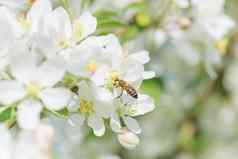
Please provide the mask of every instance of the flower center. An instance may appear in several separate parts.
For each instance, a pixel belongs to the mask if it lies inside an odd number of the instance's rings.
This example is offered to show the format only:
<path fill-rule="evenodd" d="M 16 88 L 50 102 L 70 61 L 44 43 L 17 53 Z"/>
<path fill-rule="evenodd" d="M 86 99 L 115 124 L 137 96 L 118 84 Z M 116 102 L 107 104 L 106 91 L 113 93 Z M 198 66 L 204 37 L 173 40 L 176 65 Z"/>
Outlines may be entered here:
<path fill-rule="evenodd" d="M 41 88 L 39 84 L 33 81 L 31 82 L 27 85 L 27 94 L 30 96 L 34 97 L 38 97 L 41 90 Z"/>
<path fill-rule="evenodd" d="M 96 72 L 97 68 L 97 64 L 94 62 L 92 62 L 87 65 L 87 70 L 92 73 Z"/>
<path fill-rule="evenodd" d="M 80 112 L 83 113 L 90 114 L 94 112 L 93 107 L 93 102 L 87 101 L 88 100 L 81 99 L 80 102 Z"/>

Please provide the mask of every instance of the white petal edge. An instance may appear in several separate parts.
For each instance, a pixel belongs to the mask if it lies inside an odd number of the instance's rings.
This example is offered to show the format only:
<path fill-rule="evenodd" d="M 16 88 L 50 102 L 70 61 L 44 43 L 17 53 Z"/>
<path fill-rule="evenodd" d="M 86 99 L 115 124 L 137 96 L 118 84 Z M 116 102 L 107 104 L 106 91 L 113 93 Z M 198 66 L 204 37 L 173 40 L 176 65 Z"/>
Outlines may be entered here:
<path fill-rule="evenodd" d="M 36 1 L 32 6 L 27 15 L 27 19 L 32 20 L 38 20 L 44 16 L 45 15 L 49 13 L 52 9 L 52 5 L 50 1 L 51 0 L 36 0 Z"/>
<path fill-rule="evenodd" d="M 145 64 L 149 62 L 150 61 L 149 52 L 144 50 L 145 51 L 141 51 L 130 55 L 131 58 L 141 63 L 141 64 Z"/>
<path fill-rule="evenodd" d="M 119 117 L 117 117 L 119 116 L 115 114 L 111 116 L 113 117 L 110 118 L 110 126 L 113 131 L 119 133 L 121 132 L 121 128 L 122 128 Z"/>
<path fill-rule="evenodd" d="M 42 65 L 38 68 L 37 76 L 36 77 L 35 81 L 40 82 L 38 83 L 42 86 L 50 87 L 48 86 L 53 86 L 62 79 L 65 73 L 66 69 L 65 62 L 63 58 L 57 56 L 57 57 L 52 58 L 47 61 Z"/>
<path fill-rule="evenodd" d="M 48 35 L 53 36 L 55 36 L 51 38 L 56 38 L 54 39 L 58 42 L 60 42 L 63 40 L 69 40 L 72 36 L 72 27 L 71 23 L 70 18 L 66 10 L 62 7 L 59 7 L 54 10 L 48 15 L 46 16 L 44 20 L 45 22 L 45 30 Z"/>
<path fill-rule="evenodd" d="M 134 119 L 128 116 L 124 117 L 123 118 L 123 119 L 126 125 L 129 130 L 136 134 L 140 134 L 141 133 L 141 129 L 138 122 Z"/>
<path fill-rule="evenodd" d="M 126 130 L 122 130 L 122 133 L 119 133 L 117 137 L 120 144 L 124 147 L 130 150 L 134 149 L 139 143 L 140 141 L 138 136 L 130 131 Z"/>
<path fill-rule="evenodd" d="M 85 116 L 82 114 L 74 114 L 70 116 L 69 117 L 68 122 L 69 122 L 71 126 L 82 126 L 83 125 L 85 120 Z"/>
<path fill-rule="evenodd" d="M 155 108 L 155 104 L 153 99 L 147 95 L 140 94 L 139 93 L 136 107 L 136 111 L 134 115 L 133 116 L 143 115 L 154 110 Z"/>
<path fill-rule="evenodd" d="M 0 127 L 0 158 L 5 159 L 11 159 L 12 157 L 12 151 L 13 141 L 11 137 L 10 131 L 6 128 L 4 124 L 1 124 Z"/>
<path fill-rule="evenodd" d="M 37 61 L 38 60 L 36 56 L 33 55 L 28 52 L 26 53 L 14 54 L 10 56 L 9 60 L 10 62 L 10 69 L 12 73 L 13 76 L 18 80 L 24 83 L 28 83 L 30 81 L 34 80 L 35 75 L 37 71 L 36 69 Z M 22 52 L 27 50 L 21 50 Z M 20 59 L 25 59 L 23 60 L 18 60 Z"/>
<path fill-rule="evenodd" d="M 5 104 L 3 105 L 8 105 L 13 103 L 23 98 L 26 94 L 26 92 L 23 84 L 16 81 L 0 81 L 0 103 Z"/>
<path fill-rule="evenodd" d="M 156 74 L 155 73 L 154 71 L 144 71 L 143 74 L 143 79 L 149 79 L 154 78 Z"/>
<path fill-rule="evenodd" d="M 64 88 L 46 88 L 48 89 L 44 89 L 40 94 L 40 97 L 44 104 L 46 108 L 50 109 L 51 110 L 60 110 L 67 106 L 68 105 L 72 95 L 70 91 Z"/>
<path fill-rule="evenodd" d="M 84 12 L 79 18 L 80 25 L 82 28 L 82 38 L 84 38 L 91 34 L 95 32 L 97 25 L 97 21 L 95 17 L 93 16 L 92 15 L 90 12 Z"/>
<path fill-rule="evenodd" d="M 95 135 L 96 136 L 98 136 L 99 137 L 104 135 L 105 131 L 105 127 L 103 119 L 95 115 L 92 115 L 88 117 L 88 123 L 89 127 L 90 127 L 92 128 Z"/>
<path fill-rule="evenodd" d="M 18 107 L 17 116 L 17 121 L 20 127 L 24 129 L 31 130 L 35 129 L 37 127 L 40 122 L 40 114 L 42 110 L 43 107 L 40 102 L 33 100 L 25 100 L 27 101 L 23 101 Z"/>

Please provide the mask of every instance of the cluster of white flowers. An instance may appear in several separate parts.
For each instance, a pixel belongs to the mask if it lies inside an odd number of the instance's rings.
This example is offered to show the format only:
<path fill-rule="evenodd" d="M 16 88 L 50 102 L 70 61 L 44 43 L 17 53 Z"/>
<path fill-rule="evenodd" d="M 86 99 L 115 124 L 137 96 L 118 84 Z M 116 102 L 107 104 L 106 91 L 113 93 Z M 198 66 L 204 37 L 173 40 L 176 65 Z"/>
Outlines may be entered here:
<path fill-rule="evenodd" d="M 154 78 L 154 72 L 144 70 L 144 66 L 149 60 L 149 53 L 145 51 L 129 54 L 121 46 L 117 37 L 113 34 L 102 36 L 97 36 L 91 35 L 96 31 L 97 19 L 88 12 L 84 12 L 78 17 L 72 17 L 63 7 L 53 8 L 50 0 L 37 0 L 35 1 L 28 1 L 21 5 L 28 5 L 28 8 L 23 12 L 19 11 L 19 7 L 15 8 L 6 1 L 3 1 L 0 7 L 0 59 L 1 63 L 0 68 L 0 102 L 3 107 L 14 107 L 17 111 L 17 122 L 20 128 L 31 130 L 35 128 L 39 123 L 41 119 L 45 116 L 44 112 L 51 112 L 55 113 L 61 110 L 66 110 L 69 120 L 76 117 L 81 119 L 83 124 L 85 120 L 88 126 L 92 128 L 95 136 L 102 136 L 105 132 L 105 121 L 109 121 L 108 123 L 113 131 L 119 134 L 120 142 L 131 147 L 139 142 L 137 137 L 130 134 L 125 137 L 122 136 L 127 132 L 134 134 L 139 134 L 141 130 L 138 123 L 133 117 L 144 114 L 153 110 L 155 106 L 152 98 L 144 94 L 138 93 L 138 98 L 134 98 L 129 95 L 127 91 L 115 86 L 115 79 L 123 80 L 126 84 L 125 88 L 129 86 L 137 90 L 144 79 Z M 136 139 L 130 142 L 132 136 Z"/>

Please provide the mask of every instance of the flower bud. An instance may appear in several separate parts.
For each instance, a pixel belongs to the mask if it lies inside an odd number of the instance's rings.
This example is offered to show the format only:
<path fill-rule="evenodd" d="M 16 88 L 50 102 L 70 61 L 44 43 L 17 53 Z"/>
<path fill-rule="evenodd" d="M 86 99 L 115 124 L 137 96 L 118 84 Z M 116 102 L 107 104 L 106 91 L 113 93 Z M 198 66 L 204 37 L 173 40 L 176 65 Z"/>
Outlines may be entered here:
<path fill-rule="evenodd" d="M 122 133 L 119 133 L 117 138 L 118 138 L 119 143 L 124 147 L 128 149 L 133 149 L 139 144 L 139 140 L 138 136 L 127 129 L 125 128 L 123 128 L 121 132 Z"/>
<path fill-rule="evenodd" d="M 150 19 L 149 15 L 142 13 L 138 13 L 135 18 L 136 20 L 137 25 L 141 27 L 145 27 L 149 26 L 151 22 L 151 17 Z"/>

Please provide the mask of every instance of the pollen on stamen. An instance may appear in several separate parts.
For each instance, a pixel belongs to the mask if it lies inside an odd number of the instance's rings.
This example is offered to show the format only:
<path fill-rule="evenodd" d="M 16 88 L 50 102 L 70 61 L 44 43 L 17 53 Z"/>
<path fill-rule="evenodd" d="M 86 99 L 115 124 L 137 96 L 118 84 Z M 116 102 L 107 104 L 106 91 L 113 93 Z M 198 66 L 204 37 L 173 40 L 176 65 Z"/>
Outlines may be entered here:
<path fill-rule="evenodd" d="M 81 113 L 83 113 L 90 114 L 94 112 L 93 107 L 93 103 L 89 101 L 82 99 L 80 101 L 80 108 L 79 108 Z"/>
<path fill-rule="evenodd" d="M 87 70 L 92 73 L 96 72 L 97 68 L 97 64 L 95 63 L 89 63 L 87 66 Z"/>

